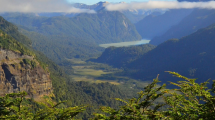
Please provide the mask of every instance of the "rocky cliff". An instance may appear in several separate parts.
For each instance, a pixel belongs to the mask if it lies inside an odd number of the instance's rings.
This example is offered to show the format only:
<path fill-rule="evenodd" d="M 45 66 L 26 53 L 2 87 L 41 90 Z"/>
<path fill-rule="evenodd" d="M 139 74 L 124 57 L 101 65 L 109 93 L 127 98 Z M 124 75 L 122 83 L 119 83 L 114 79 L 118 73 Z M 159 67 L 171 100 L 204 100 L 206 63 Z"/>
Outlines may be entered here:
<path fill-rule="evenodd" d="M 8 93 L 18 92 L 21 91 L 25 91 L 27 92 L 29 97 L 38 98 L 44 95 L 48 95 L 53 92 L 52 91 L 52 83 L 49 77 L 49 73 L 41 67 L 39 63 L 34 57 L 26 55 L 24 55 L 21 53 L 8 50 L 0 48 L 0 96 L 2 96 Z"/>

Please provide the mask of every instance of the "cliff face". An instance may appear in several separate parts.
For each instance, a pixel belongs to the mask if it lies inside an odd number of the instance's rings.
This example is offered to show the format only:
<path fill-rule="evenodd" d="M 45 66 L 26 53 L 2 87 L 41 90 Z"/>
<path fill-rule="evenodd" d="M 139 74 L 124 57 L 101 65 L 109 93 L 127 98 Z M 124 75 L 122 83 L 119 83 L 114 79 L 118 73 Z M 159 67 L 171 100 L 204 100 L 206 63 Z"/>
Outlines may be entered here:
<path fill-rule="evenodd" d="M 22 91 L 26 91 L 27 92 L 29 97 L 32 97 L 36 99 L 44 95 L 48 95 L 52 93 L 52 83 L 49 77 L 49 73 L 43 69 L 35 59 L 31 56 L 23 55 L 17 52 L 10 51 L 8 50 L 0 49 L 0 96 L 10 93 Z M 33 63 L 31 64 L 28 63 Z"/>

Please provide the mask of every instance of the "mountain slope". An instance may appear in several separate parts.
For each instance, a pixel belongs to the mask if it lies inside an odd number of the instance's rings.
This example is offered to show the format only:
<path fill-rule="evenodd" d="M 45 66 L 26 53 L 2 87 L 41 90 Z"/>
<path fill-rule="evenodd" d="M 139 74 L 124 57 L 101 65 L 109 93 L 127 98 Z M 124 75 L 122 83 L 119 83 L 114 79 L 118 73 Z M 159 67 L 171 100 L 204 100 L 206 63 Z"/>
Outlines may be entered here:
<path fill-rule="evenodd" d="M 88 41 L 94 42 L 99 44 L 104 43 L 118 42 L 125 41 L 139 40 L 142 38 L 141 37 L 136 30 L 135 27 L 122 13 L 118 12 L 109 12 L 104 10 L 100 10 L 97 14 L 81 14 L 77 16 L 72 18 L 64 17 L 53 17 L 49 18 L 39 17 L 17 16 L 4 15 L 3 17 L 7 19 L 7 20 L 11 22 L 25 27 L 33 31 L 40 33 L 44 35 L 62 35 L 71 36 L 84 39 Z"/>
<path fill-rule="evenodd" d="M 18 31 L 18 27 L 15 26 L 7 21 L 2 17 L 0 15 L 0 29 L 4 31 L 5 33 L 10 34 L 10 35 L 21 43 L 22 43 L 27 46 L 31 46 L 32 43 L 30 39 L 29 39 L 25 36 L 19 33 Z"/>
<path fill-rule="evenodd" d="M 29 97 L 32 97 L 37 100 L 38 99 L 44 95 L 50 95 L 52 92 L 52 82 L 50 78 L 49 73 L 40 61 L 37 60 L 35 55 L 32 51 L 28 50 L 25 46 L 18 42 L 12 37 L 0 30 L 0 79 L 0 96 L 10 93 L 25 91 L 27 92 Z M 16 30 L 12 31 L 16 33 Z M 6 24 L 5 26 L 9 25 L 10 24 Z M 10 27 L 8 28 L 11 28 L 11 24 Z M 22 34 L 17 34 L 20 35 Z"/>
<path fill-rule="evenodd" d="M 155 46 L 146 44 L 147 45 L 143 45 L 128 47 L 112 47 L 106 48 L 102 55 L 98 58 L 95 60 L 92 61 L 102 63 L 108 64 L 115 67 L 119 67 L 119 68 L 123 67 L 129 63 L 137 59 L 144 54 L 151 50 L 155 48 Z"/>
<path fill-rule="evenodd" d="M 33 44 L 33 48 L 43 53 L 47 56 L 54 61 L 59 64 L 72 58 L 78 58 L 85 59 L 91 57 L 95 57 L 104 50 L 97 45 L 103 43 L 108 43 L 126 41 L 140 40 L 141 37 L 136 30 L 135 26 L 120 12 L 109 12 L 104 10 L 100 10 L 97 14 L 81 14 L 77 16 L 72 18 L 64 17 L 39 17 L 27 14 L 4 14 L 7 20 L 16 24 L 19 26 L 19 31 L 27 36 L 32 40 Z"/>
<path fill-rule="evenodd" d="M 137 30 L 142 37 L 143 38 L 152 39 L 154 37 L 161 35 L 166 31 L 172 26 L 177 24 L 185 17 L 190 14 L 192 10 L 188 9 L 179 9 L 175 10 L 171 10 L 167 11 L 163 14 L 161 15 L 150 15 L 146 17 L 137 23 L 135 25 Z"/>
<path fill-rule="evenodd" d="M 132 73 L 132 76 L 146 80 L 151 79 L 158 74 L 160 74 L 160 79 L 162 79 L 162 81 L 166 81 L 167 75 L 168 74 L 163 72 L 166 71 L 173 71 L 178 72 L 183 75 L 194 78 L 198 78 L 202 80 L 205 80 L 210 78 L 214 79 L 215 77 L 214 71 L 215 71 L 214 67 L 215 63 L 215 51 L 214 47 L 215 43 L 215 24 L 206 28 L 198 30 L 198 31 L 188 36 L 184 37 L 180 39 L 175 39 L 169 40 L 159 45 L 154 49 L 145 54 L 140 58 L 127 65 L 127 68 L 137 71 Z"/>
<path fill-rule="evenodd" d="M 215 23 L 215 10 L 199 9 L 195 9 L 191 14 L 184 18 L 181 22 L 176 25 L 172 27 L 162 35 L 154 38 L 150 41 L 150 45 L 151 44 L 157 45 L 169 39 L 174 38 L 180 38 L 184 36 L 188 35 L 198 30 L 199 29 L 206 27 L 214 23 Z"/>

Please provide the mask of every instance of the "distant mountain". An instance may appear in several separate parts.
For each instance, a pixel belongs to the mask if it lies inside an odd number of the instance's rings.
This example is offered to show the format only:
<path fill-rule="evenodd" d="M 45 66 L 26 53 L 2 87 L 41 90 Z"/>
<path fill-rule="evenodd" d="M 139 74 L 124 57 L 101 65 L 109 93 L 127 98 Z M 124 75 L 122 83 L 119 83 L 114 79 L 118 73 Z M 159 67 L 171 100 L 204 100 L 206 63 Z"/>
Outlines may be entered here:
<path fill-rule="evenodd" d="M 139 22 L 135 24 L 137 30 L 142 37 L 142 38 L 151 39 L 155 37 L 155 36 L 159 36 L 166 32 L 170 27 L 177 24 L 185 17 L 190 14 L 192 10 L 190 9 L 176 9 L 174 10 L 170 10 L 161 15 L 157 14 L 157 15 L 152 14 L 139 21 Z"/>
<path fill-rule="evenodd" d="M 91 60 L 94 62 L 96 62 L 108 64 L 115 67 L 123 67 L 129 63 L 137 59 L 144 54 L 151 50 L 155 48 L 155 46 L 147 44 L 143 45 L 128 47 L 112 47 L 106 48 L 102 55 L 98 58 L 95 60 Z"/>
<path fill-rule="evenodd" d="M 19 14 L 4 14 L 4 17 L 9 21 L 19 26 L 21 32 L 31 38 L 33 42 L 33 47 L 38 50 L 44 53 L 51 59 L 58 63 L 60 63 L 66 59 L 70 59 L 75 57 L 79 58 L 94 57 L 98 54 L 102 52 L 103 49 L 98 46 L 98 44 L 105 43 L 140 40 L 141 37 L 136 30 L 135 26 L 120 12 L 109 12 L 104 10 L 100 10 L 97 14 L 81 14 L 75 17 L 71 18 L 61 16 L 55 17 L 43 17 L 31 15 Z"/>
<path fill-rule="evenodd" d="M 84 9 L 89 9 L 97 11 L 102 9 L 103 8 L 108 4 L 110 3 L 106 1 L 104 2 L 99 2 L 95 4 L 91 5 L 81 4 L 83 3 L 77 3 L 71 5 L 74 7 Z"/>
<path fill-rule="evenodd" d="M 173 71 L 178 72 L 183 75 L 192 78 L 200 78 L 196 81 L 205 80 L 211 78 L 212 80 L 215 79 L 215 73 L 214 75 L 215 67 L 214 69 L 215 63 L 215 46 L 214 48 L 215 42 L 215 24 L 214 24 L 206 28 L 202 29 L 201 29 L 194 33 L 180 39 L 175 39 L 169 40 L 159 45 L 154 49 L 143 55 L 143 56 L 132 62 L 126 66 L 129 70 L 134 72 L 127 72 L 132 75 L 130 76 L 144 80 L 149 80 L 156 77 L 158 73 L 160 76 L 161 81 L 172 81 L 168 79 L 167 80 L 168 73 L 164 73 L 164 71 Z"/>
<path fill-rule="evenodd" d="M 160 10 L 156 9 L 152 10 L 147 10 L 139 9 L 141 10 L 135 9 L 128 9 L 130 10 L 119 11 L 122 13 L 133 23 L 135 23 L 139 21 L 144 18 L 144 17 L 149 15 L 152 14 L 157 13 L 162 14 L 167 10 Z M 71 7 L 74 7 L 82 9 L 88 9 L 98 11 L 102 9 L 104 9 L 104 7 L 108 4 L 110 3 L 106 1 L 104 2 L 99 2 L 95 4 L 91 5 L 89 5 L 81 3 L 77 3 L 71 4 Z M 78 13 L 39 13 L 35 15 L 39 16 L 50 17 L 63 16 L 70 17 L 74 17 L 80 14 Z"/>
<path fill-rule="evenodd" d="M 15 16 L 15 17 L 8 15 L 4 15 L 3 17 L 7 19 L 9 21 L 18 25 L 19 25 L 23 26 L 27 28 L 31 31 L 34 31 L 40 33 L 44 35 L 59 35 L 72 36 L 83 39 L 100 44 L 103 43 L 108 43 L 117 42 L 128 41 L 139 40 L 142 38 L 141 37 L 136 30 L 135 26 L 121 13 L 116 11 L 114 12 L 109 12 L 104 10 L 100 10 L 97 14 L 81 14 L 77 16 L 72 18 L 64 17 L 53 17 L 49 18 L 45 17 L 34 17 L 22 16 Z"/>
<path fill-rule="evenodd" d="M 214 23 L 215 23 L 215 10 L 205 9 L 195 9 L 192 13 L 187 16 L 176 25 L 171 27 L 171 28 L 162 35 L 154 38 L 150 41 L 150 45 L 151 44 L 157 45 L 169 39 L 174 38 L 180 38 L 182 37 L 190 34 L 193 33 L 199 29 L 206 27 Z"/>
<path fill-rule="evenodd" d="M 151 10 L 145 10 L 141 9 L 141 10 L 134 9 L 130 9 L 130 10 L 119 11 L 122 12 L 132 23 L 136 23 L 138 22 L 147 16 L 152 15 L 161 15 L 165 13 L 167 11 L 165 10 L 159 10 L 155 9 Z"/>
<path fill-rule="evenodd" d="M 197 82 L 202 82 L 200 80 L 215 79 L 214 69 L 215 63 L 215 24 L 210 26 L 199 30 L 194 33 L 180 39 L 172 39 L 165 42 L 155 47 L 148 45 L 133 47 L 113 48 L 107 48 L 103 53 L 97 60 L 97 62 L 107 63 L 108 64 L 120 68 L 124 68 L 123 72 L 118 74 L 124 76 L 128 76 L 145 81 L 151 80 L 159 74 L 159 79 L 163 82 L 173 81 L 177 79 L 168 79 L 170 75 L 164 71 L 172 71 L 177 72 L 181 74 L 190 78 L 198 78 Z"/>

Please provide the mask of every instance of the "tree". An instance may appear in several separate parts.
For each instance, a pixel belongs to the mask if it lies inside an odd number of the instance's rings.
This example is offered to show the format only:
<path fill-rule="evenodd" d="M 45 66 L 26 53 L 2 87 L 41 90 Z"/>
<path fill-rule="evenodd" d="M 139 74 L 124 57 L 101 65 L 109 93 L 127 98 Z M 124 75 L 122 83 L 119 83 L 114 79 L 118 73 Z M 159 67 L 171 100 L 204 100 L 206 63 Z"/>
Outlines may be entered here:
<path fill-rule="evenodd" d="M 27 104 L 23 102 L 27 93 L 25 92 L 19 92 L 21 93 L 16 93 L 8 94 L 5 96 L 4 97 L 0 97 L 0 119 L 10 119 L 15 120 L 19 119 L 34 120 L 54 119 L 60 119 L 58 120 L 69 119 L 73 119 L 76 115 L 85 110 L 86 106 L 78 107 L 80 106 L 64 108 L 60 108 L 58 107 L 62 102 L 55 104 L 50 99 L 46 98 L 46 102 L 44 103 L 38 103 L 42 109 L 39 109 L 39 108 L 33 113 L 31 110 L 31 104 Z"/>
<path fill-rule="evenodd" d="M 212 94 L 212 89 L 208 89 L 207 85 L 208 81 L 199 84 L 194 81 L 197 79 L 190 79 L 179 74 L 174 72 L 168 72 L 179 78 L 184 79 L 181 81 L 176 82 L 178 83 L 170 82 L 170 83 L 178 87 L 178 89 L 165 89 L 165 84 L 160 87 L 156 87 L 158 82 L 158 78 L 154 79 L 152 83 L 147 86 L 144 90 L 139 93 L 139 97 L 130 99 L 128 102 L 120 99 L 115 99 L 125 103 L 125 105 L 120 107 L 118 110 L 108 107 L 101 107 L 100 111 L 105 112 L 105 114 L 101 113 L 95 113 L 95 120 L 101 119 L 108 120 L 114 120 L 129 119 L 133 120 L 146 119 L 154 120 L 158 119 L 177 120 L 185 119 L 185 120 L 189 119 L 208 120 L 215 119 L 215 98 Z M 156 104 L 154 101 L 159 98 L 163 98 L 164 103 L 160 103 Z"/>

